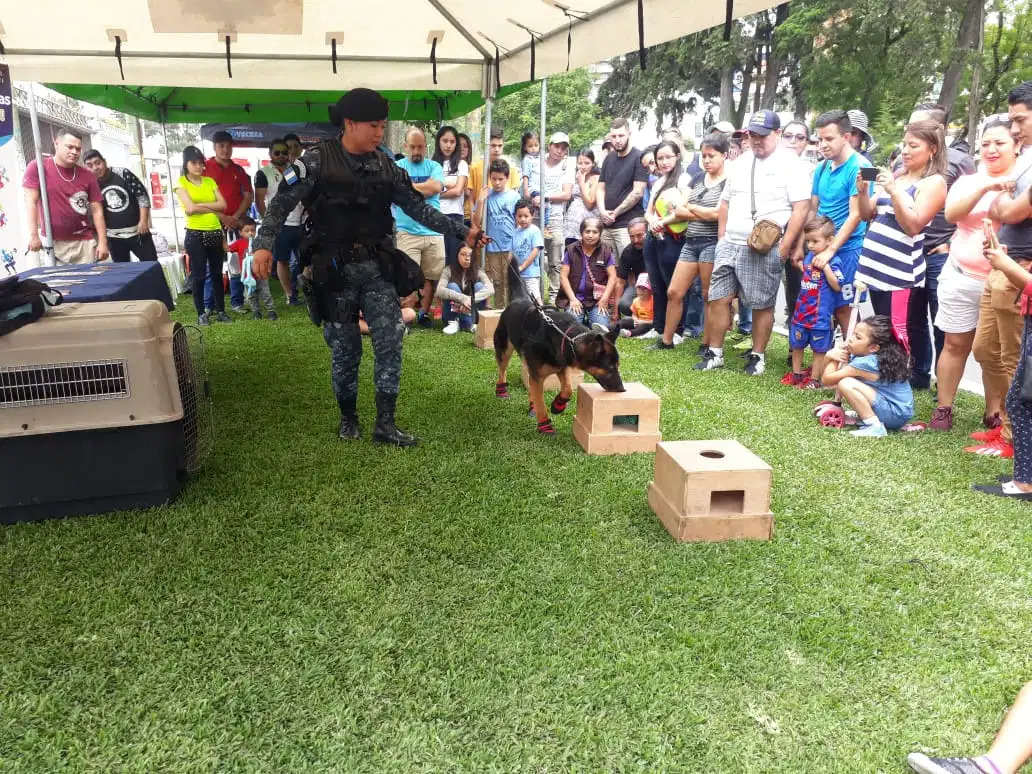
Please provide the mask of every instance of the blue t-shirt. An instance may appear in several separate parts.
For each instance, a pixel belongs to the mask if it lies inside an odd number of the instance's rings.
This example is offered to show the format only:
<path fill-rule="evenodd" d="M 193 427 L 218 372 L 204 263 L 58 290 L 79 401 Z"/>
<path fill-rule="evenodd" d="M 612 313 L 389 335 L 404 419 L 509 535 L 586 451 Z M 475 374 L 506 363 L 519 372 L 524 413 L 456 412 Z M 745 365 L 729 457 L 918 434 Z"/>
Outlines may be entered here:
<path fill-rule="evenodd" d="M 492 252 L 500 252 L 512 250 L 512 238 L 515 231 L 515 206 L 521 198 L 515 190 L 507 189 L 500 193 L 491 190 L 486 200 L 486 222 L 487 234 L 492 240 L 487 249 Z"/>
<path fill-rule="evenodd" d="M 836 296 L 829 284 L 823 271 L 812 267 L 813 253 L 809 252 L 804 258 L 801 284 L 792 323 L 801 327 L 816 330 L 831 330 L 833 326 L 833 315 L 836 304 Z M 841 287 L 844 281 L 840 259 L 836 256 L 828 262 Z"/>
<path fill-rule="evenodd" d="M 894 382 L 886 382 L 881 379 L 876 354 L 860 356 L 851 356 L 849 365 L 855 369 L 879 375 L 878 382 L 864 382 L 872 387 L 885 401 L 901 414 L 912 416 L 914 411 L 914 401 L 912 389 L 908 381 Z"/>
<path fill-rule="evenodd" d="M 522 265 L 529 257 L 534 248 L 544 249 L 544 240 L 540 229 L 532 224 L 526 228 L 516 229 L 512 237 L 511 250 L 518 264 Z M 533 263 L 526 269 L 521 271 L 521 278 L 539 278 L 541 274 L 541 251 Z"/>
<path fill-rule="evenodd" d="M 413 183 L 421 183 L 431 179 L 439 180 L 444 185 L 444 172 L 441 164 L 430 159 L 425 159 L 417 164 L 413 164 L 407 157 L 394 162 L 408 173 Z M 414 220 L 395 205 L 392 205 L 392 211 L 396 224 L 397 231 L 419 236 L 440 236 L 438 232 Z M 433 196 L 425 198 L 428 204 L 436 209 L 440 210 L 440 197 L 438 193 Z"/>
<path fill-rule="evenodd" d="M 540 161 L 539 157 L 527 155 L 523 157 L 521 164 L 521 177 L 528 178 L 528 185 L 532 196 L 541 192 L 540 179 Z"/>
<path fill-rule="evenodd" d="M 840 229 L 849 216 L 849 207 L 851 196 L 858 195 L 857 182 L 858 170 L 862 167 L 871 167 L 871 163 L 859 153 L 853 152 L 848 160 L 837 168 L 832 168 L 831 160 L 826 160 L 817 166 L 813 176 L 812 194 L 819 198 L 817 214 L 826 216 L 834 222 L 836 229 Z M 868 222 L 861 220 L 846 243 L 842 247 L 842 251 L 859 250 L 863 241 Z"/>

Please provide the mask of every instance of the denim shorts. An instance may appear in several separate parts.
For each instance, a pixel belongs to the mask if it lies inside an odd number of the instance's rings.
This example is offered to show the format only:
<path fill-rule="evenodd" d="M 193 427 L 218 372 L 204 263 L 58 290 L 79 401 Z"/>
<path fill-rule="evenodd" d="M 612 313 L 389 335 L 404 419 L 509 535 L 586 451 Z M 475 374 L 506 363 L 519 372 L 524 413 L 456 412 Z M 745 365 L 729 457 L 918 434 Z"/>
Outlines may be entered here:
<path fill-rule="evenodd" d="M 686 237 L 679 256 L 679 261 L 693 263 L 714 263 L 715 255 L 716 241 L 707 238 L 693 237 Z"/>
<path fill-rule="evenodd" d="M 871 406 L 875 414 L 888 430 L 897 430 L 903 427 L 913 416 L 913 412 L 908 412 L 900 410 L 897 406 L 891 403 L 880 394 L 876 394 L 875 398 L 872 402 Z"/>

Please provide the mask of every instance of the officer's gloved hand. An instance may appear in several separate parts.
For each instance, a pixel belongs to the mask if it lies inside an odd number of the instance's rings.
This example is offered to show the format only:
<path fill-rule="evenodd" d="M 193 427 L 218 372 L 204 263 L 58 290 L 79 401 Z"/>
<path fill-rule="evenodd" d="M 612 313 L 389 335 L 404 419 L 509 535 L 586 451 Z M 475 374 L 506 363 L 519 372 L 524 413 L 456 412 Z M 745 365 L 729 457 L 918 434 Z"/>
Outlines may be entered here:
<path fill-rule="evenodd" d="M 269 279 L 273 265 L 273 257 L 272 252 L 266 249 L 260 249 L 253 252 L 252 271 L 255 279 L 262 280 Z"/>
<path fill-rule="evenodd" d="M 469 231 L 466 238 L 466 244 L 473 249 L 480 247 L 486 247 L 492 240 L 479 228 L 474 226 Z"/>

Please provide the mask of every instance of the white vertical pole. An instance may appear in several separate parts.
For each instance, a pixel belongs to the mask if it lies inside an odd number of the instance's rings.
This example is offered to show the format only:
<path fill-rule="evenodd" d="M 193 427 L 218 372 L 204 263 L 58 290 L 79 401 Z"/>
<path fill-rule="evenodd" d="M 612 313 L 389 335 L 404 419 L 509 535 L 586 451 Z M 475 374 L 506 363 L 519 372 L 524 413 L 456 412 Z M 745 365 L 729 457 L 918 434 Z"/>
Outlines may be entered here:
<path fill-rule="evenodd" d="M 485 103 L 485 121 L 483 131 L 484 144 L 483 149 L 483 165 L 482 184 L 485 186 L 489 185 L 490 150 L 490 139 L 492 127 L 493 97 L 487 97 Z M 486 273 L 486 247 L 481 252 L 481 267 Z M 488 220 L 485 213 L 480 214 L 483 221 L 483 233 L 487 235 Z M 474 195 L 479 198 L 480 192 L 475 190 Z M 495 290 L 500 293 L 501 288 Z"/>
<path fill-rule="evenodd" d="M 543 184 L 545 169 L 545 161 L 547 154 L 547 141 L 546 128 L 547 110 L 546 106 L 547 98 L 547 78 L 542 78 L 541 85 L 540 124 L 539 143 L 539 187 L 543 189 Z M 546 255 L 538 257 L 542 265 L 542 270 L 539 277 L 541 297 L 544 303 L 547 299 L 545 292 L 545 276 L 547 272 L 549 263 L 547 251 Z M 542 197 L 540 211 L 541 233 L 546 235 L 547 221 L 547 212 L 548 208 L 545 203 L 542 190 Z M 556 235 L 552 233 L 552 240 L 562 239 L 562 234 Z"/>
<path fill-rule="evenodd" d="M 44 231 L 42 235 L 43 251 L 43 263 L 46 267 L 55 265 L 53 246 L 53 235 L 46 182 L 44 163 L 41 148 L 41 138 L 35 100 L 33 82 L 28 82 L 28 88 L 30 119 L 32 130 L 38 174 L 40 185 L 40 194 L 44 223 Z"/>
<path fill-rule="evenodd" d="M 177 252 L 181 252 L 180 240 L 176 212 L 176 208 L 175 185 L 171 176 L 171 171 L 169 158 L 166 125 L 164 121 L 161 122 L 162 128 L 165 160 L 169 183 L 169 190 L 168 203 L 171 210 L 173 222 L 175 243 Z"/>

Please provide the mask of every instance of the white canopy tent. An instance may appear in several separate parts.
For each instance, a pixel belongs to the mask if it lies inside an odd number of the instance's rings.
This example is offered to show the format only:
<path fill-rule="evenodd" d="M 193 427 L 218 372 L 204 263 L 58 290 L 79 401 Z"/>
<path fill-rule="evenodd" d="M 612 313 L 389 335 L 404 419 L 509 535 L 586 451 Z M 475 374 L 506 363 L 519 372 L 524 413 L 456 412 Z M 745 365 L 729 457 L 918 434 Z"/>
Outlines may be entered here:
<path fill-rule="evenodd" d="M 22 5 L 11 2 L 0 8 L 1 61 L 9 65 L 14 79 L 58 83 L 250 89 L 346 90 L 359 85 L 385 90 L 440 89 L 493 93 L 489 75 L 498 49 L 498 73 L 501 85 L 529 80 L 531 69 L 531 31 L 536 32 L 535 74 L 538 78 L 639 49 L 639 10 L 645 47 L 724 23 L 727 14 L 742 16 L 777 4 L 771 0 L 729 0 L 723 3 L 690 3 L 683 0 L 479 0 L 395 0 L 380 6 L 349 0 L 113 0 L 84 4 L 80 0 L 40 0 Z M 437 84 L 430 61 L 432 47 L 436 58 Z M 336 69 L 330 62 L 336 48 Z"/>
<path fill-rule="evenodd" d="M 776 0 L 725 0 L 725 4 L 658 0 L 395 0 L 378 7 L 354 0 L 110 0 L 85 5 L 79 0 L 38 0 L 22 5 L 7 3 L 0 10 L 0 62 L 9 66 L 13 79 L 47 83 L 74 96 L 161 121 L 188 121 L 200 110 L 210 111 L 203 120 L 228 120 L 226 113 L 239 111 L 238 121 L 253 118 L 252 111 L 271 111 L 266 119 L 304 109 L 304 122 L 326 95 L 361 86 L 402 93 L 403 112 L 392 106 L 391 117 L 406 117 L 411 98 L 440 103 L 439 116 L 460 109 L 459 95 L 479 95 L 487 99 L 487 123 L 490 127 L 491 101 L 500 87 L 535 79 L 671 40 L 776 5 Z M 83 94 L 83 85 L 109 87 Z M 44 190 L 46 233 L 51 234 Z"/>

